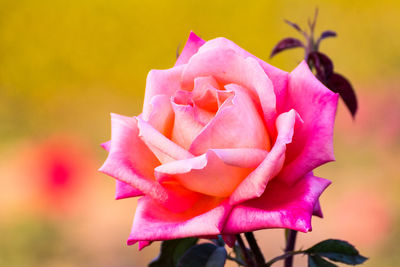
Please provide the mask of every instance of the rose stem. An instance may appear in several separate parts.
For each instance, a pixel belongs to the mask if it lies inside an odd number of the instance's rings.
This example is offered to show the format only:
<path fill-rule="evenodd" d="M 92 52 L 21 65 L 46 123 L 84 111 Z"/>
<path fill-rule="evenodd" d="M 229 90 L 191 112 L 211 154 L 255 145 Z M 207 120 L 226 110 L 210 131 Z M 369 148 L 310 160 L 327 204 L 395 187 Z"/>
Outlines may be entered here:
<path fill-rule="evenodd" d="M 288 232 L 286 242 L 285 254 L 286 253 L 293 251 L 295 246 L 297 231 L 293 230 L 289 229 L 291 230 L 287 230 Z M 284 261 L 284 267 L 292 267 L 293 265 L 293 256 L 289 256 L 291 257 L 287 257 Z"/>
<path fill-rule="evenodd" d="M 242 238 L 241 238 L 240 234 L 238 234 L 236 235 L 237 241 L 238 243 L 243 255 L 247 267 L 254 267 L 254 265 L 252 259 L 251 259 L 246 247 L 244 243 Z"/>
<path fill-rule="evenodd" d="M 255 258 L 257 265 L 258 266 L 262 267 L 265 266 L 265 260 L 263 255 L 260 249 L 254 236 L 253 232 L 246 232 L 245 235 L 246 238 L 255 257 Z"/>

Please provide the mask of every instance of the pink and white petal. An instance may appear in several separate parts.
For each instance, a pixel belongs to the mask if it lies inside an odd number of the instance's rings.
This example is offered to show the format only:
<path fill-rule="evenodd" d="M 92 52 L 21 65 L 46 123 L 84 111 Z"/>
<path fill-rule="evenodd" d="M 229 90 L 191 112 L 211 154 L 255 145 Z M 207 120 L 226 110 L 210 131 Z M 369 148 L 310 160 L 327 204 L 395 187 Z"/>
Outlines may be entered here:
<path fill-rule="evenodd" d="M 154 96 L 161 95 L 165 95 L 170 98 L 176 91 L 180 89 L 180 79 L 184 66 L 178 66 L 170 69 L 162 70 L 151 70 L 148 74 L 146 82 L 145 95 L 144 99 L 142 116 L 146 121 L 149 117 L 152 109 L 151 101 Z"/>
<path fill-rule="evenodd" d="M 235 149 L 211 149 L 205 154 L 190 159 L 180 160 L 172 162 L 167 163 L 159 166 L 155 169 L 157 177 L 157 172 L 174 175 L 172 174 L 185 173 L 190 172 L 194 168 L 200 169 L 207 166 L 207 153 L 210 155 L 214 154 L 227 165 L 234 166 L 242 168 L 254 168 L 258 166 L 265 158 L 268 152 L 260 149 L 237 148 Z"/>
<path fill-rule="evenodd" d="M 318 199 L 314 207 L 313 214 L 313 215 L 318 217 L 323 218 L 322 208 L 321 208 L 319 199 Z"/>
<path fill-rule="evenodd" d="M 138 118 L 125 117 L 120 115 L 112 114 L 112 118 L 111 122 L 112 128 L 112 134 L 110 152 L 104 164 L 99 170 L 100 171 L 130 185 L 156 200 L 163 205 L 174 211 L 181 211 L 189 208 L 198 200 L 198 194 L 189 191 L 182 187 L 168 188 L 159 184 L 154 177 L 154 168 L 160 164 L 154 155 L 148 148 L 144 142 L 139 137 Z"/>
<path fill-rule="evenodd" d="M 282 167 L 285 160 L 286 145 L 292 141 L 293 131 L 296 121 L 299 123 L 300 119 L 295 111 L 290 111 L 279 115 L 276 121 L 276 126 L 278 135 L 274 145 L 269 153 L 261 163 L 235 190 L 230 197 L 230 204 L 234 205 L 250 199 L 260 197 L 264 192 L 268 182 L 278 174 Z"/>
<path fill-rule="evenodd" d="M 198 77 L 194 79 L 193 99 L 198 107 L 199 107 L 215 113 L 218 109 L 218 103 L 217 90 L 219 90 L 219 86 L 216 80 L 211 76 L 205 77 Z"/>
<path fill-rule="evenodd" d="M 269 228 L 286 228 L 304 232 L 311 231 L 311 219 L 315 204 L 322 193 L 331 182 L 322 178 L 316 177 L 311 174 L 308 174 L 290 186 L 284 182 L 275 179 L 269 183 L 263 195 L 259 198 L 248 201 L 233 208 L 231 213 L 223 230 L 223 234 L 233 234 L 252 231 Z"/>
<path fill-rule="evenodd" d="M 246 178 L 249 173 L 262 161 L 266 154 L 265 151 L 256 149 L 228 150 L 209 150 L 203 155 L 189 159 L 172 162 L 158 166 L 155 170 L 156 176 L 160 182 L 167 181 L 172 179 L 176 180 L 185 187 L 193 191 L 212 196 L 223 197 L 228 197 L 235 189 L 242 180 Z M 224 162 L 224 157 L 231 163 L 237 163 L 240 165 L 231 165 Z M 240 152 L 247 152 L 247 154 L 239 155 Z M 240 162 L 240 157 L 245 160 Z"/>
<path fill-rule="evenodd" d="M 117 174 L 119 165 L 124 166 L 130 165 L 128 166 L 138 175 L 144 177 L 148 180 L 154 180 L 154 175 L 153 171 L 155 167 L 159 165 L 159 161 L 147 147 L 138 137 L 139 131 L 137 125 L 137 120 L 138 119 L 115 114 L 111 114 L 112 137 L 109 146 L 109 154 L 107 160 L 101 168 L 101 171 L 105 170 L 112 173 L 109 175 L 119 178 Z"/>
<path fill-rule="evenodd" d="M 189 60 L 198 50 L 205 42 L 204 40 L 203 40 L 193 32 L 190 32 L 188 39 L 186 43 L 175 64 L 175 66 L 186 64 Z"/>
<path fill-rule="evenodd" d="M 148 118 L 147 119 L 143 118 L 145 120 L 151 125 L 158 131 L 168 138 L 171 134 L 172 129 L 174 120 L 174 114 L 173 110 L 171 106 L 170 97 L 163 95 L 157 95 L 152 98 L 150 104 L 152 108 Z"/>
<path fill-rule="evenodd" d="M 145 196 L 139 199 L 135 215 L 131 233 L 128 240 L 128 245 L 134 244 L 135 242 L 144 240 L 146 241 L 167 240 L 187 237 L 212 236 L 220 234 L 231 207 L 226 202 L 221 202 L 221 199 L 205 196 L 201 199 L 190 209 L 184 212 L 178 213 L 172 212 L 160 205 L 151 198 Z"/>
<path fill-rule="evenodd" d="M 138 247 L 139 251 L 148 246 L 151 245 L 152 242 L 150 241 L 139 241 L 138 243 Z"/>
<path fill-rule="evenodd" d="M 284 112 L 283 107 L 285 100 L 287 88 L 288 77 L 288 73 L 273 66 L 258 58 L 242 48 L 230 40 L 222 37 L 219 37 L 208 41 L 199 49 L 199 53 L 209 50 L 220 48 L 227 48 L 232 49 L 241 56 L 245 58 L 250 57 L 256 59 L 267 75 L 272 82 L 276 98 L 276 109 L 278 112 L 278 114 Z"/>
<path fill-rule="evenodd" d="M 172 102 L 172 105 L 175 116 L 171 138 L 172 141 L 180 146 L 185 149 L 189 149 L 191 144 L 193 140 L 198 134 L 204 126 L 197 118 L 196 113 L 195 107 L 191 105 L 180 105 Z"/>
<path fill-rule="evenodd" d="M 159 132 L 147 122 L 141 119 L 142 118 L 137 118 L 139 131 L 140 131 L 139 136 L 140 138 L 154 154 L 158 158 L 161 163 L 164 163 L 176 160 L 184 159 L 193 157 L 193 155 L 183 148 L 170 140 Z"/>
<path fill-rule="evenodd" d="M 128 244 L 129 245 L 133 245 L 137 243 L 138 243 L 138 250 L 140 251 L 146 247 L 152 244 L 152 241 L 134 241 Z"/>
<path fill-rule="evenodd" d="M 101 146 L 102 148 L 108 152 L 109 152 L 111 144 L 111 141 L 108 141 L 101 144 Z"/>
<path fill-rule="evenodd" d="M 116 188 L 115 199 L 118 199 L 116 200 L 127 198 L 140 196 L 145 195 L 141 191 L 126 183 L 118 180 L 116 180 Z"/>
<path fill-rule="evenodd" d="M 259 149 L 255 148 L 231 148 L 227 149 L 211 149 L 219 158 L 223 160 L 224 163 L 228 165 L 235 166 L 243 168 L 255 168 L 264 160 L 268 153 L 266 150 Z"/>
<path fill-rule="evenodd" d="M 243 91 L 242 87 L 234 84 L 230 84 L 225 87 L 235 92 L 235 94 L 231 99 L 224 102 L 214 118 L 201 131 L 192 142 L 189 151 L 196 156 L 204 153 L 209 149 L 226 148 L 257 148 L 265 150 L 270 150 L 270 139 L 263 121 L 250 97 Z"/>
<path fill-rule="evenodd" d="M 274 123 L 276 116 L 276 100 L 273 85 L 272 83 L 260 65 L 254 58 L 250 57 L 245 58 L 231 49 L 223 48 L 218 48 L 212 49 L 197 53 L 190 59 L 182 74 L 182 80 L 181 84 L 183 88 L 190 90 L 193 86 L 194 78 L 201 76 L 212 76 L 219 82 L 225 84 L 234 83 L 248 89 L 250 94 L 255 97 L 262 110 L 262 113 L 269 132 L 273 133 L 274 127 Z"/>
<path fill-rule="evenodd" d="M 297 68 L 290 73 L 289 80 L 287 100 L 288 108 L 294 108 L 300 115 L 304 123 L 295 128 L 295 133 L 293 137 L 293 141 L 287 148 L 286 159 L 285 166 L 279 176 L 287 182 L 293 182 L 322 164 L 334 160 L 333 147 L 333 128 L 338 99 L 338 95 L 332 92 L 316 79 L 304 60 Z"/>

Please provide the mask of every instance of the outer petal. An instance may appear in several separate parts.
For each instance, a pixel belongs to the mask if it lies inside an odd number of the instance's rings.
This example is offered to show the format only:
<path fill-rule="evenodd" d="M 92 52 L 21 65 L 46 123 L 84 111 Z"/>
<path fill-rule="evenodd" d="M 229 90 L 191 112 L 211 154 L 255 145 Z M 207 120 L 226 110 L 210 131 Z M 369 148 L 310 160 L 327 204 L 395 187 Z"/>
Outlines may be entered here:
<path fill-rule="evenodd" d="M 140 190 L 135 188 L 128 184 L 124 182 L 117 180 L 116 183 L 116 190 L 115 197 L 117 200 L 127 198 L 140 196 L 145 195 Z"/>
<path fill-rule="evenodd" d="M 102 148 L 108 152 L 110 151 L 111 141 L 108 141 L 101 144 L 101 146 Z"/>
<path fill-rule="evenodd" d="M 116 192 L 115 197 L 117 200 L 127 198 L 141 196 L 144 194 L 139 190 L 126 183 L 116 180 Z M 111 145 L 111 141 L 108 141 L 101 144 L 101 145 L 105 150 L 109 152 L 110 150 Z"/>
<path fill-rule="evenodd" d="M 333 128 L 338 99 L 338 95 L 328 89 L 314 77 L 304 60 L 294 71 L 290 73 L 287 100 L 288 108 L 294 108 L 300 115 L 304 122 L 300 127 L 296 127 L 292 144 L 288 145 L 285 166 L 279 176 L 288 182 L 293 182 L 322 164 L 334 160 L 333 149 Z"/>
<path fill-rule="evenodd" d="M 139 251 L 148 246 L 151 245 L 152 242 L 148 241 L 139 241 L 138 243 L 138 247 Z"/>
<path fill-rule="evenodd" d="M 228 234 L 232 234 L 257 230 L 267 228 L 287 228 L 299 231 L 306 232 L 311 231 L 311 219 L 314 207 L 320 195 L 330 183 L 328 180 L 314 176 L 310 173 L 300 179 L 294 185 L 289 185 L 281 181 L 275 179 L 269 183 L 263 195 L 259 198 L 248 201 L 238 206 L 234 207 L 230 215 L 224 228 L 223 233 Z"/>
<path fill-rule="evenodd" d="M 249 90 L 249 94 L 253 95 L 261 106 L 263 115 L 269 132 L 272 133 L 274 129 L 274 123 L 276 116 L 276 100 L 272 83 L 259 64 L 255 59 L 250 57 L 244 58 L 233 50 L 219 47 L 195 54 L 190 60 L 186 66 L 182 74 L 182 87 L 189 90 L 193 88 L 193 81 L 195 77 L 206 76 L 212 76 L 220 82 L 224 84 L 232 83 L 240 85 Z"/>
<path fill-rule="evenodd" d="M 179 213 L 171 212 L 160 205 L 149 197 L 145 196 L 139 199 L 136 211 L 131 233 L 128 240 L 128 245 L 134 244 L 135 242 L 143 240 L 147 241 L 166 240 L 187 237 L 216 235 L 220 234 L 226 218 L 230 210 L 230 206 L 225 202 L 221 202 L 221 200 L 213 197 L 205 197 L 197 202 L 193 207 L 185 212 Z"/>
<path fill-rule="evenodd" d="M 297 113 L 293 110 L 278 116 L 276 123 L 276 127 L 278 132 L 278 136 L 273 147 L 262 163 L 240 184 L 230 197 L 230 204 L 234 205 L 243 201 L 258 197 L 262 195 L 268 183 L 281 169 L 285 159 L 286 145 L 292 141 L 293 132 L 296 121 L 296 117 L 299 120 Z"/>
<path fill-rule="evenodd" d="M 109 155 L 106 161 L 100 170 L 112 176 L 120 178 L 118 174 L 120 166 L 125 166 L 130 168 L 138 176 L 143 177 L 144 181 L 149 181 L 154 180 L 154 176 L 153 171 L 155 167 L 159 165 L 159 162 L 147 147 L 138 137 L 138 133 L 137 122 L 135 118 L 127 117 L 115 114 L 111 114 L 112 137 L 109 146 Z"/>
<path fill-rule="evenodd" d="M 288 73 L 273 66 L 258 58 L 245 50 L 230 40 L 220 37 L 215 39 L 207 41 L 199 50 L 201 52 L 218 48 L 227 48 L 232 49 L 241 56 L 245 58 L 250 57 L 256 59 L 267 75 L 272 82 L 276 98 L 276 108 L 279 114 L 284 112 L 283 107 L 285 100 L 287 88 L 288 77 Z"/>
<path fill-rule="evenodd" d="M 318 217 L 323 218 L 323 215 L 322 210 L 320 205 L 320 201 L 318 200 L 315 205 L 314 207 L 313 214 L 314 215 Z"/>
<path fill-rule="evenodd" d="M 131 186 L 156 200 L 166 207 L 177 212 L 190 208 L 197 200 L 200 195 L 189 191 L 180 186 L 167 185 L 161 186 L 154 178 L 154 168 L 160 164 L 158 160 L 139 137 L 139 131 L 136 118 L 125 117 L 120 115 L 112 114 L 112 134 L 110 152 L 108 158 L 99 170 L 104 173 L 113 177 Z"/>
<path fill-rule="evenodd" d="M 171 162 L 157 167 L 155 170 L 158 177 L 159 181 L 173 179 L 178 180 L 180 184 L 193 191 L 202 193 L 208 195 L 220 197 L 228 197 L 237 186 L 265 157 L 267 153 L 266 151 L 257 149 L 218 149 L 214 150 L 208 150 L 206 154 L 190 159 Z"/>
<path fill-rule="evenodd" d="M 215 117 L 208 125 L 206 125 L 194 140 L 190 147 L 190 152 L 196 155 L 204 154 L 209 148 L 257 148 L 266 150 L 270 150 L 270 140 L 262 119 L 258 113 L 256 108 L 250 97 L 245 93 L 243 88 L 237 85 L 232 84 L 225 86 L 229 90 L 235 91 L 235 95 L 230 100 L 226 100 L 224 104 L 220 108 Z"/>
<path fill-rule="evenodd" d="M 138 249 L 139 251 L 152 244 L 152 241 L 133 241 L 128 244 L 129 245 L 133 245 L 137 243 L 138 243 Z"/>
<path fill-rule="evenodd" d="M 175 92 L 180 89 L 180 77 L 184 66 L 178 66 L 170 69 L 162 70 L 151 70 L 148 74 L 146 82 L 145 96 L 144 100 L 143 109 L 143 114 L 142 112 L 143 119 L 147 120 L 150 114 L 152 109 L 152 105 L 150 103 L 153 97 L 159 95 L 165 95 L 168 97 L 172 96 Z"/>
<path fill-rule="evenodd" d="M 175 64 L 175 66 L 186 64 L 189 60 L 198 50 L 205 42 L 204 40 L 203 40 L 193 32 L 192 33 L 191 31 L 188 39 L 184 47 Z"/>
<path fill-rule="evenodd" d="M 116 192 L 115 197 L 117 200 L 120 199 L 134 197 L 143 195 L 143 193 L 139 190 L 126 183 L 116 180 Z M 109 152 L 110 150 L 111 145 L 111 141 L 108 141 L 101 144 L 102 148 Z"/>

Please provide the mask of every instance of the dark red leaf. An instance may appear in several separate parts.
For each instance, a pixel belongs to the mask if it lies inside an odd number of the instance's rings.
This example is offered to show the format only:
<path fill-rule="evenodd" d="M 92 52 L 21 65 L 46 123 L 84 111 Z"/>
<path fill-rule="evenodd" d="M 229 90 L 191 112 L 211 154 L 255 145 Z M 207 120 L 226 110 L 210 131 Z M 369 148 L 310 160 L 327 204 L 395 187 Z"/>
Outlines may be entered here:
<path fill-rule="evenodd" d="M 333 73 L 330 77 L 327 83 L 327 87 L 333 91 L 339 93 L 340 96 L 343 100 L 353 117 L 355 116 L 358 107 L 357 100 L 355 93 L 352 86 L 348 80 L 346 78 L 339 74 L 335 73 Z"/>
<path fill-rule="evenodd" d="M 180 52 L 179 52 L 181 44 L 179 43 L 176 50 L 176 59 L 178 59 L 180 55 Z"/>
<path fill-rule="evenodd" d="M 295 29 L 300 32 L 302 32 L 302 30 L 297 24 L 285 19 L 284 22 L 285 20 L 285 24 L 286 23 Z"/>
<path fill-rule="evenodd" d="M 314 17 L 312 23 L 310 19 L 308 19 L 308 24 L 310 28 L 311 34 L 314 32 L 315 27 L 318 15 L 319 9 L 318 11 L 318 6 L 315 10 Z"/>
<path fill-rule="evenodd" d="M 310 68 L 315 67 L 317 74 L 317 78 L 324 83 L 328 81 L 330 77 L 333 73 L 333 64 L 329 57 L 326 55 L 322 53 L 316 51 L 312 52 L 308 55 L 308 63 L 310 67 Z"/>
<path fill-rule="evenodd" d="M 323 32 L 322 33 L 319 39 L 320 40 L 330 37 L 336 37 L 337 35 L 337 33 L 333 31 L 328 30 Z"/>
<path fill-rule="evenodd" d="M 270 59 L 271 58 L 278 53 L 287 49 L 295 48 L 300 47 L 304 47 L 303 43 L 299 40 L 295 38 L 290 38 L 290 37 L 282 40 L 274 47 L 270 55 Z"/>

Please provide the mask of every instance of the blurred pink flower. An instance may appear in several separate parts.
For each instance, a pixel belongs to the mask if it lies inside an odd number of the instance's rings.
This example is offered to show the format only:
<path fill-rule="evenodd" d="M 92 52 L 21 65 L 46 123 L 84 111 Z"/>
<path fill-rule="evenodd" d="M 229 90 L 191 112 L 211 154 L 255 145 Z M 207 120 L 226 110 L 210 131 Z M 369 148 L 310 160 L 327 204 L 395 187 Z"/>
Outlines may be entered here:
<path fill-rule="evenodd" d="M 193 236 L 229 235 L 266 228 L 288 228 L 305 232 L 311 231 L 311 217 L 314 212 L 321 216 L 318 199 L 330 181 L 313 176 L 312 170 L 334 158 L 332 141 L 333 127 L 338 97 L 317 80 L 304 61 L 290 73 L 277 69 L 252 55 L 224 37 L 205 42 L 192 32 L 173 69 L 153 70 L 148 74 L 142 115 L 135 117 L 128 117 L 112 114 L 112 140 L 103 145 L 110 153 L 100 170 L 117 179 L 116 199 L 140 196 L 128 245 L 138 242 L 140 247 L 148 245 L 149 241 L 172 239 Z"/>
<path fill-rule="evenodd" d="M 29 205 L 44 211 L 52 213 L 63 213 L 77 207 L 88 186 L 91 176 L 90 172 L 93 167 L 93 160 L 86 147 L 83 141 L 77 138 L 66 135 L 54 135 L 46 140 L 25 146 L 19 155 L 18 163 L 25 167 L 19 171 L 20 181 L 23 185 L 27 187 L 26 194 L 28 194 L 27 200 L 30 201 Z"/>

